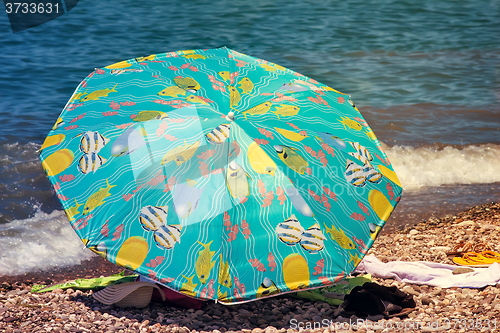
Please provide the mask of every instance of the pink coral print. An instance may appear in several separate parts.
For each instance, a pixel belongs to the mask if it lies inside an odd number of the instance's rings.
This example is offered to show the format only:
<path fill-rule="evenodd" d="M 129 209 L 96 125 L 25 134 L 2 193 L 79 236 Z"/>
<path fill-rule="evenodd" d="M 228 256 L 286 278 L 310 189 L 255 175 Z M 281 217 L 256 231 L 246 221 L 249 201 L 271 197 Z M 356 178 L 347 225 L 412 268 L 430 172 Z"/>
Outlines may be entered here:
<path fill-rule="evenodd" d="M 243 299 L 245 295 L 245 288 L 244 284 L 239 282 L 239 278 L 238 277 L 234 277 L 234 282 L 236 287 L 233 290 L 234 295 L 237 300 L 243 300 Z"/>
<path fill-rule="evenodd" d="M 394 196 L 395 196 L 392 185 L 388 182 L 386 186 L 386 187 L 388 191 L 388 195 L 390 196 L 390 200 L 393 200 Z"/>
<path fill-rule="evenodd" d="M 136 103 L 132 101 L 127 101 L 123 102 L 120 102 L 120 105 L 125 106 L 131 106 L 136 105 Z"/>
<path fill-rule="evenodd" d="M 226 226 L 226 231 L 229 231 L 231 226 L 231 223 L 229 214 L 226 212 L 224 212 L 223 218 L 225 228 Z"/>
<path fill-rule="evenodd" d="M 123 224 L 120 224 L 115 230 L 115 232 L 113 234 L 114 238 L 113 236 L 112 241 L 115 241 L 121 237 L 121 233 L 123 232 Z"/>
<path fill-rule="evenodd" d="M 65 130 L 70 130 L 75 129 L 79 127 L 78 125 L 70 125 L 72 126 L 64 127 Z"/>
<path fill-rule="evenodd" d="M 325 105 L 329 107 L 330 108 L 329 104 L 320 96 L 318 95 L 315 96 L 318 98 L 308 97 L 307 97 L 309 100 L 320 105 Z M 319 91 L 318 93 L 320 93 Z"/>
<path fill-rule="evenodd" d="M 316 267 L 315 265 L 313 275 L 318 275 L 322 273 L 324 266 L 325 268 L 324 259 L 321 259 L 316 262 Z"/>
<path fill-rule="evenodd" d="M 343 104 L 345 101 L 345 99 L 341 96 L 340 95 L 337 99 L 339 104 Z"/>
<path fill-rule="evenodd" d="M 229 229 L 231 230 L 228 235 L 230 237 L 226 240 L 229 242 L 230 242 L 236 239 L 237 235 L 239 231 L 239 228 L 237 224 L 235 224 Z"/>
<path fill-rule="evenodd" d="M 257 269 L 257 271 L 263 272 L 267 271 L 266 270 L 263 264 L 257 259 L 249 259 L 249 261 L 253 267 Z"/>
<path fill-rule="evenodd" d="M 203 152 L 199 155 L 197 155 L 198 159 L 199 159 L 205 160 L 211 157 L 215 154 L 216 151 L 214 150 L 208 150 Z"/>
<path fill-rule="evenodd" d="M 276 97 L 270 100 L 273 102 L 281 102 L 286 100 L 287 101 L 294 102 L 292 101 L 297 101 L 297 99 L 289 96 L 287 96 L 282 93 L 276 92 Z"/>
<path fill-rule="evenodd" d="M 352 218 L 357 221 L 364 221 L 366 219 L 364 215 L 354 212 L 351 214 L 351 218 Z"/>
<path fill-rule="evenodd" d="M 112 101 L 109 106 L 114 110 L 118 110 L 120 108 L 120 104 L 116 103 L 117 102 Z"/>
<path fill-rule="evenodd" d="M 127 124 L 115 125 L 117 129 L 124 129 L 131 125 L 133 123 L 125 123 Z"/>
<path fill-rule="evenodd" d="M 158 256 L 154 259 L 151 259 L 149 263 L 146 263 L 146 266 L 154 268 L 161 264 L 165 258 L 164 256 Z"/>
<path fill-rule="evenodd" d="M 149 269 L 148 270 L 148 277 L 153 280 L 156 281 L 158 281 L 157 274 L 157 273 Z"/>
<path fill-rule="evenodd" d="M 167 277 L 169 278 L 164 278 L 160 279 L 160 282 L 164 284 L 169 283 L 175 280 L 173 279 L 175 278 Z"/>
<path fill-rule="evenodd" d="M 286 200 L 286 195 L 285 197 L 284 191 L 281 187 L 277 187 L 276 192 L 276 193 L 278 197 L 279 202 L 280 200 L 280 205 L 282 205 L 284 204 Z"/>
<path fill-rule="evenodd" d="M 243 234 L 245 239 L 248 239 L 251 234 L 251 232 L 249 228 L 249 224 L 247 223 L 245 219 L 244 218 L 241 222 L 242 234 Z"/>
<path fill-rule="evenodd" d="M 71 123 L 75 122 L 83 118 L 86 114 L 87 113 L 84 113 L 72 119 L 70 122 Z"/>
<path fill-rule="evenodd" d="M 105 224 L 101 227 L 100 233 L 105 237 L 109 237 L 109 233 L 108 222 L 110 220 L 107 220 Z"/>
<path fill-rule="evenodd" d="M 109 111 L 105 112 L 103 112 L 102 115 L 105 116 L 109 116 L 118 115 L 118 112 L 114 111 L 113 112 Z"/>
<path fill-rule="evenodd" d="M 359 207 L 363 212 L 364 213 L 368 215 L 366 216 L 369 216 L 369 212 L 368 208 L 362 203 L 363 202 L 357 201 Z"/>
<path fill-rule="evenodd" d="M 275 269 L 277 265 L 275 259 L 274 255 L 270 252 L 267 259 L 269 263 L 268 267 L 269 265 L 271 271 L 272 273 Z"/>
<path fill-rule="evenodd" d="M 168 192 L 172 190 L 174 186 L 176 181 L 176 177 L 174 176 L 169 178 L 166 185 L 165 186 L 164 192 Z"/>
<path fill-rule="evenodd" d="M 268 140 L 260 139 L 254 139 L 255 142 L 259 145 L 263 144 L 264 145 L 269 144 L 269 141 Z"/>
<path fill-rule="evenodd" d="M 323 187 L 324 192 L 332 199 L 334 199 L 336 202 L 337 200 L 335 193 L 326 187 Z"/>
<path fill-rule="evenodd" d="M 62 182 L 69 182 L 75 179 L 75 176 L 71 175 L 73 174 L 66 175 L 66 174 L 62 176 L 59 176 L 59 178 L 61 181 Z"/>
<path fill-rule="evenodd" d="M 85 103 L 81 103 L 77 104 L 69 104 L 67 108 L 67 111 L 72 111 L 78 107 L 83 105 Z"/>
<path fill-rule="evenodd" d="M 215 282 L 212 278 L 209 282 L 208 287 L 208 298 L 212 298 L 215 294 L 215 289 L 213 287 Z"/>
<path fill-rule="evenodd" d="M 272 132 L 269 131 L 263 128 L 258 128 L 258 131 L 263 135 L 266 137 L 273 139 L 274 139 L 274 137 L 272 133 Z"/>
<path fill-rule="evenodd" d="M 172 65 L 167 68 L 173 71 L 178 71 L 178 68 L 175 66 Z"/>
<path fill-rule="evenodd" d="M 288 125 L 297 130 L 300 128 L 292 123 L 287 123 Z"/>
<path fill-rule="evenodd" d="M 274 200 L 274 196 L 273 191 L 270 191 L 265 194 L 265 198 L 263 200 L 264 204 L 263 202 L 262 208 L 263 206 L 264 208 L 270 206 L 272 203 L 273 198 Z"/>

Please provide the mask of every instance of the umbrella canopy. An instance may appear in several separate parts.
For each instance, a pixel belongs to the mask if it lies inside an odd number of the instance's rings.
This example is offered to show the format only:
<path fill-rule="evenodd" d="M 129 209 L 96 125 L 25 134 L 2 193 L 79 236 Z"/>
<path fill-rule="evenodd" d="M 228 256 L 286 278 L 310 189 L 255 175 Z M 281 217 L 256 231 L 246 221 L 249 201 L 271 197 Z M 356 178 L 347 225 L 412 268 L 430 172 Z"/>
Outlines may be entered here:
<path fill-rule="evenodd" d="M 399 200 L 402 188 L 375 135 L 347 95 L 284 67 L 225 48 L 171 52 L 127 60 L 96 70 L 83 80 L 64 109 L 41 149 L 42 164 L 73 227 L 86 246 L 110 261 L 133 270 L 187 295 L 202 299 L 214 299 L 224 303 L 242 302 L 287 292 L 323 286 L 340 280 L 354 270 L 367 251 Z"/>

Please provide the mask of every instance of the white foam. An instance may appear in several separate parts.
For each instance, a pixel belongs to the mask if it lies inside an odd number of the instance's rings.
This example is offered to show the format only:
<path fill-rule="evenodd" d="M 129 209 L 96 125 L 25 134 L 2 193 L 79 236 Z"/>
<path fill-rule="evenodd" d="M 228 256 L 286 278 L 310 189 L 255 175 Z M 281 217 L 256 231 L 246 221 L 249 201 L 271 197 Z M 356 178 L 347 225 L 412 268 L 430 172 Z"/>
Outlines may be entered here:
<path fill-rule="evenodd" d="M 22 274 L 31 271 L 44 270 L 59 266 L 73 265 L 90 258 L 94 255 L 90 250 L 86 249 L 81 241 L 70 225 L 66 216 L 63 211 L 55 211 L 50 214 L 44 213 L 38 209 L 34 216 L 30 218 L 22 220 L 15 220 L 6 224 L 0 224 L 0 275 L 11 275 Z"/>
<path fill-rule="evenodd" d="M 442 149 L 438 149 L 427 147 L 414 148 L 406 146 L 394 146 L 390 148 L 383 148 L 388 156 L 399 178 L 402 185 L 405 190 L 415 190 L 425 186 L 436 186 L 454 184 L 470 184 L 491 183 L 500 182 L 500 145 L 467 146 L 459 149 L 451 146 L 447 146 Z"/>

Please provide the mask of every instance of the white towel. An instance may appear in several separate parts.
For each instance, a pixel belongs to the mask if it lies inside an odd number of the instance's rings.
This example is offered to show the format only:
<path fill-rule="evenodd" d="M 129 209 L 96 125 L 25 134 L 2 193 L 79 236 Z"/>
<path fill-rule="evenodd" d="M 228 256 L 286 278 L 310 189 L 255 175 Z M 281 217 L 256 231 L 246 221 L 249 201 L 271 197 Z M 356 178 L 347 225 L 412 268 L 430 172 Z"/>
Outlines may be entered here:
<path fill-rule="evenodd" d="M 396 261 L 384 263 L 373 255 L 368 255 L 360 262 L 355 271 L 361 273 L 368 273 L 375 277 L 396 279 L 401 282 L 414 284 L 436 286 L 444 288 L 458 287 L 467 288 L 479 288 L 500 283 L 500 264 L 494 263 L 487 268 L 473 268 L 474 272 L 453 275 L 451 272 L 460 266 L 421 261 L 413 262 Z"/>

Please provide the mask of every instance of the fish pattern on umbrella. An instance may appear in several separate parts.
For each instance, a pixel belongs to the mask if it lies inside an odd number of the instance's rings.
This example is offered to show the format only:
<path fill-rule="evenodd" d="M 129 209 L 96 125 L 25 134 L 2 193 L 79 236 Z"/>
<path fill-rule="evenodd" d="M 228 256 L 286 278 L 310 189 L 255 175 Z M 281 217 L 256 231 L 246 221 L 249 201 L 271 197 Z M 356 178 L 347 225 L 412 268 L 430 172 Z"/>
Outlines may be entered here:
<path fill-rule="evenodd" d="M 59 117 L 40 150 L 42 165 L 51 182 L 72 226 L 87 247 L 112 262 L 131 269 L 192 297 L 235 303 L 302 289 L 320 287 L 339 281 L 353 270 L 366 253 L 400 199 L 402 187 L 379 142 L 348 95 L 279 65 L 225 48 L 171 52 L 132 59 L 97 69 L 82 81 Z M 234 120 L 225 116 L 234 111 Z"/>

